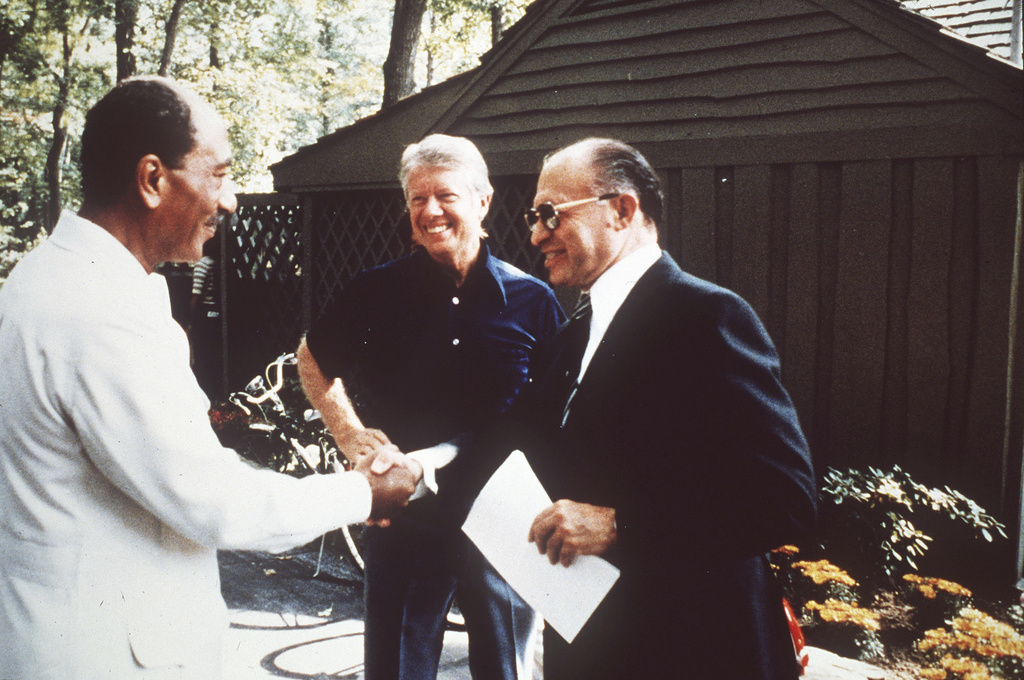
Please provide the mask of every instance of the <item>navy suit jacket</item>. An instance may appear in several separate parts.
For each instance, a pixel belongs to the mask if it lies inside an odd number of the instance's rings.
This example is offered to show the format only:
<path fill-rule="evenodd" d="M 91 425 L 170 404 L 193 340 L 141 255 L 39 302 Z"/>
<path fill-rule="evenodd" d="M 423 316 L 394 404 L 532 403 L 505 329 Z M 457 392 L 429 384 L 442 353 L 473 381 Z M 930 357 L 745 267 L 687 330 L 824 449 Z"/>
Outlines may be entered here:
<path fill-rule="evenodd" d="M 461 456 L 438 476 L 441 487 L 477 490 L 513 448 L 523 449 L 551 497 L 615 508 L 619 540 L 604 557 L 621 569 L 621 578 L 570 646 L 549 628 L 545 635 L 545 678 L 685 678 L 742 680 L 796 678 L 793 648 L 766 551 L 807 535 L 815 519 L 816 490 L 810 457 L 793 405 L 782 385 L 777 352 L 751 307 L 731 291 L 686 274 L 664 252 L 660 260 L 642 276 L 614 317 L 579 386 L 564 426 L 560 426 L 563 404 L 552 388 L 564 348 L 561 333 L 553 338 L 530 381 L 500 427 L 478 439 L 476 456 Z M 472 499 L 449 498 L 458 522 Z"/>

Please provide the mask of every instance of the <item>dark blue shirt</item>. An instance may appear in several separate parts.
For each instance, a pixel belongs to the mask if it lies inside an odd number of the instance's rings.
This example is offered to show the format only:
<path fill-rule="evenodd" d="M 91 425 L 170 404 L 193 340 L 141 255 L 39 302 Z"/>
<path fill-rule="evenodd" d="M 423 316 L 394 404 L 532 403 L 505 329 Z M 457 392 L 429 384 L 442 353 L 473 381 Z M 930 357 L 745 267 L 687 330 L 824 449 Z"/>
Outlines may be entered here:
<path fill-rule="evenodd" d="M 491 255 L 483 243 L 479 257 L 460 288 L 423 250 L 359 274 L 308 333 L 306 343 L 327 378 L 341 377 L 364 425 L 381 429 L 404 452 L 443 442 L 462 432 L 485 426 L 494 416 L 506 410 L 525 381 L 535 348 L 556 331 L 564 316 L 549 286 Z"/>

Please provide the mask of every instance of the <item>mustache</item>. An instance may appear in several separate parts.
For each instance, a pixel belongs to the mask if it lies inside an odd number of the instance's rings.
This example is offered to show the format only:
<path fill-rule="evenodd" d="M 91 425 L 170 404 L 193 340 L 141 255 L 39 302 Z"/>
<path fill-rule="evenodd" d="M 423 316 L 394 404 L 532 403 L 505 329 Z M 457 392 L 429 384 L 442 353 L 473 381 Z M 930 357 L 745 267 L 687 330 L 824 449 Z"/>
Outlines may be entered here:
<path fill-rule="evenodd" d="M 208 226 L 215 228 L 218 231 L 225 228 L 229 229 L 234 227 L 237 223 L 238 219 L 237 215 L 231 212 L 221 209 L 219 209 L 217 215 L 211 218 L 208 222 Z"/>

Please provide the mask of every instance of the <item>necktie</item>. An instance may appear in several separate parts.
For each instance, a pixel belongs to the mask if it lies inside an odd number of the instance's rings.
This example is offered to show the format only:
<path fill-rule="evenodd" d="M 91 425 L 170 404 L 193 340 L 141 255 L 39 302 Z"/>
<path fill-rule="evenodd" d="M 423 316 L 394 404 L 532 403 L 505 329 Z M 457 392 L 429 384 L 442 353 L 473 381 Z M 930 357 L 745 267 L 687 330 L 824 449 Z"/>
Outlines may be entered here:
<path fill-rule="evenodd" d="M 562 364 L 564 368 L 564 392 L 565 397 L 561 423 L 565 422 L 571 401 L 576 391 L 583 356 L 589 340 L 592 311 L 589 293 L 582 293 L 580 299 L 565 327 L 566 341 Z"/>

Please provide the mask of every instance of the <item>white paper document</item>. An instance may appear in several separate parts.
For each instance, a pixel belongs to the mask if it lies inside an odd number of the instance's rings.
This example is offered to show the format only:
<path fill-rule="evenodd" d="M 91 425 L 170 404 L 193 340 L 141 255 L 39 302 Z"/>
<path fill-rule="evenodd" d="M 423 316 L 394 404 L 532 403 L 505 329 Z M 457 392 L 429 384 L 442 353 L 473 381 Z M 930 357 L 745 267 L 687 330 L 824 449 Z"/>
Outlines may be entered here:
<path fill-rule="evenodd" d="M 569 568 L 550 564 L 546 555 L 539 553 L 535 544 L 528 541 L 529 530 L 536 516 L 552 502 L 521 451 L 514 451 L 500 468 L 494 473 L 477 498 L 462 528 L 465 533 L 515 591 L 569 642 L 573 640 L 618 578 L 619 570 L 602 558 L 594 556 L 579 556 Z"/>

